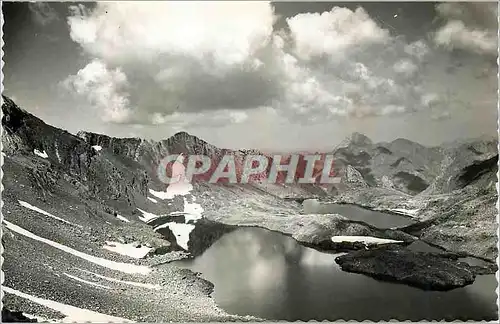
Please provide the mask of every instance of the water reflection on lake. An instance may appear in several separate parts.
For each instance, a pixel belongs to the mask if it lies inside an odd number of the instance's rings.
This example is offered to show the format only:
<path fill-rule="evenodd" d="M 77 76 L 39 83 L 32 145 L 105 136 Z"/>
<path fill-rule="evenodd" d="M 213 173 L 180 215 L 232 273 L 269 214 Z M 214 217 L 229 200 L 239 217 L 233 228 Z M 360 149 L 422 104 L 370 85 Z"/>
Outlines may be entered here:
<path fill-rule="evenodd" d="M 479 276 L 473 285 L 447 292 L 430 292 L 399 284 L 378 281 L 364 275 L 347 273 L 340 270 L 334 260 L 337 255 L 323 253 L 299 245 L 292 239 L 278 233 L 256 228 L 242 228 L 225 235 L 200 256 L 195 259 L 174 262 L 177 266 L 186 267 L 203 273 L 203 277 L 215 284 L 214 298 L 221 307 L 230 313 L 244 315 L 252 315 L 268 319 L 283 320 L 334 320 L 343 319 L 362 320 L 366 319 L 377 320 L 468 319 L 472 320 L 495 319 L 497 315 L 495 287 L 497 282 L 493 275 Z"/>

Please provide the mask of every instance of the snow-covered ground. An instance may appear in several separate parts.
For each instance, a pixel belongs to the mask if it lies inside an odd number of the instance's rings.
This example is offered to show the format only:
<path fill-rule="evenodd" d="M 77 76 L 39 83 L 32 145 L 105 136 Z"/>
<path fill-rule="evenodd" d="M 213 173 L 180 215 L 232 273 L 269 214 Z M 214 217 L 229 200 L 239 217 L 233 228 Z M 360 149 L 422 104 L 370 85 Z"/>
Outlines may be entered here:
<path fill-rule="evenodd" d="M 46 159 L 47 157 L 48 159 L 48 155 L 45 151 L 45 150 L 42 152 L 41 153 L 38 149 L 34 149 L 34 154 L 41 157 Z"/>
<path fill-rule="evenodd" d="M 80 258 L 103 267 L 122 272 L 131 274 L 135 274 L 135 273 L 144 275 L 150 273 L 151 269 L 146 266 L 142 266 L 126 263 L 117 262 L 98 257 L 92 256 L 85 253 L 81 252 L 59 243 L 43 238 L 32 233 L 6 220 L 3 220 L 7 228 L 19 234 L 49 245 L 60 250 L 73 255 Z"/>
<path fill-rule="evenodd" d="M 19 297 L 24 298 L 43 306 L 50 308 L 67 316 L 60 322 L 64 323 L 89 322 L 106 323 L 110 322 L 117 323 L 132 323 L 133 321 L 123 318 L 112 316 L 81 308 L 34 296 L 22 292 L 3 285 L 2 290 L 7 293 L 13 294 Z"/>
<path fill-rule="evenodd" d="M 116 253 L 134 258 L 140 259 L 145 257 L 152 249 L 152 248 L 142 245 L 138 248 L 138 243 L 133 243 L 123 244 L 118 242 L 106 241 L 106 245 L 102 247 L 109 251 L 115 252 Z"/>
<path fill-rule="evenodd" d="M 368 236 L 334 236 L 331 238 L 332 242 L 338 243 L 345 242 L 361 242 L 367 244 L 384 244 L 399 243 L 403 243 L 403 241 L 394 240 L 390 239 L 386 239 Z"/>

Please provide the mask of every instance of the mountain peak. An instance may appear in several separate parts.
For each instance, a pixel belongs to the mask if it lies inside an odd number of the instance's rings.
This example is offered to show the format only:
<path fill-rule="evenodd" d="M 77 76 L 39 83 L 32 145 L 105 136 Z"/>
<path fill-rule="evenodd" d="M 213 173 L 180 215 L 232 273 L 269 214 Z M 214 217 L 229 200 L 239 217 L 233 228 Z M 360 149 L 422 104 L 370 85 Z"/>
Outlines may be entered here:
<path fill-rule="evenodd" d="M 341 148 L 345 148 L 351 146 L 351 145 L 360 146 L 364 146 L 373 144 L 373 142 L 365 135 L 358 132 L 354 132 L 343 140 L 337 147 L 337 149 Z"/>
<path fill-rule="evenodd" d="M 350 139 L 351 143 L 356 144 L 365 145 L 372 144 L 372 141 L 365 135 L 361 133 L 357 132 L 353 132 L 350 136 Z"/>
<path fill-rule="evenodd" d="M 184 131 L 181 131 L 176 133 L 172 136 L 176 137 L 187 136 L 193 136 L 188 133 Z"/>

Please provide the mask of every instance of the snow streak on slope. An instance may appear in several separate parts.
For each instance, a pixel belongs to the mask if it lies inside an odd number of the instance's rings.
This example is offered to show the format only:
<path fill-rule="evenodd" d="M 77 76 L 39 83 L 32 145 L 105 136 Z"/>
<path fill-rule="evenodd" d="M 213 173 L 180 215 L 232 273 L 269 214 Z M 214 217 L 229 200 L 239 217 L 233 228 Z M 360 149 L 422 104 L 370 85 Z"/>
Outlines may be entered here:
<path fill-rule="evenodd" d="M 46 152 L 45 151 L 41 152 L 39 150 L 35 149 L 34 150 L 34 154 L 41 157 L 46 159 L 47 157 L 48 159 L 48 156 Z"/>
<path fill-rule="evenodd" d="M 120 220 L 128 223 L 131 221 L 126 218 L 120 215 L 115 216 Z"/>
<path fill-rule="evenodd" d="M 123 318 L 108 315 L 88 310 L 42 298 L 36 297 L 5 286 L 1 289 L 6 292 L 29 300 L 33 302 L 60 312 L 67 316 L 61 321 L 64 323 L 72 323 L 79 322 L 77 323 L 89 322 L 106 323 L 110 322 L 117 323 L 133 323 L 133 321 Z"/>
<path fill-rule="evenodd" d="M 361 242 L 367 244 L 380 244 L 399 243 L 403 243 L 403 241 L 399 241 L 395 240 L 378 238 L 377 237 L 363 236 L 334 236 L 331 238 L 332 242 L 340 243 L 341 242 Z"/>
<path fill-rule="evenodd" d="M 98 265 L 104 267 L 114 270 L 126 273 L 135 274 L 148 274 L 151 270 L 149 267 L 117 262 L 93 256 L 87 254 L 73 249 L 62 244 L 40 237 L 16 225 L 5 220 L 3 220 L 7 228 L 19 234 L 30 238 L 49 245 L 60 250 L 71 254 L 75 256 L 83 259 L 87 261 Z"/>
<path fill-rule="evenodd" d="M 129 281 L 125 281 L 105 276 L 97 274 L 93 272 L 86 270 L 78 268 L 77 269 L 79 270 L 88 273 L 97 277 L 111 282 L 122 283 L 128 285 L 133 286 L 150 289 L 160 290 L 161 286 L 160 285 L 156 285 L 144 283 L 135 282 Z"/>
<path fill-rule="evenodd" d="M 412 217 L 416 216 L 416 215 L 419 211 L 419 209 L 409 209 L 399 208 L 397 209 L 392 209 L 388 210 L 399 214 L 400 214 Z"/>
<path fill-rule="evenodd" d="M 89 285 L 106 289 L 112 289 L 111 287 L 88 281 L 75 276 L 71 275 L 67 273 L 62 273 L 66 276 L 79 282 L 81 282 Z"/>
<path fill-rule="evenodd" d="M 47 216 L 55 219 L 73 226 L 82 227 L 82 226 L 72 223 L 61 218 L 51 214 L 43 210 L 24 201 L 18 200 L 21 206 L 32 210 Z"/>

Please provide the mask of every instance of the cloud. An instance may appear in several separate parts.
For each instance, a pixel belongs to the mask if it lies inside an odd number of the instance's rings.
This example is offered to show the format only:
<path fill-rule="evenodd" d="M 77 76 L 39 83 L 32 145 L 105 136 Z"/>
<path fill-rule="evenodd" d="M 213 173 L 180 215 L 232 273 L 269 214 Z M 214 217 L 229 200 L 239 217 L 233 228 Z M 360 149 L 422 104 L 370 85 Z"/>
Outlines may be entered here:
<path fill-rule="evenodd" d="M 85 50 L 105 60 L 123 64 L 135 60 L 162 60 L 183 57 L 187 57 L 201 63 L 203 69 L 218 76 L 227 69 L 247 63 L 254 64 L 254 54 L 267 45 L 271 34 L 275 17 L 271 6 L 265 2 L 169 2 L 161 3 L 149 2 L 143 3 L 130 1 L 119 5 L 115 3 L 99 3 L 93 12 L 89 13 L 83 6 L 73 8 L 73 15 L 68 18 L 72 38 L 75 42 L 80 43 Z"/>
<path fill-rule="evenodd" d="M 395 72 L 408 76 L 411 76 L 418 71 L 418 66 L 409 59 L 402 59 L 394 64 L 393 69 L 394 67 Z"/>
<path fill-rule="evenodd" d="M 417 60 L 421 61 L 429 54 L 430 50 L 428 46 L 425 41 L 421 40 L 417 40 L 417 41 L 411 43 L 404 46 L 404 52 L 409 55 L 416 58 Z"/>
<path fill-rule="evenodd" d="M 339 54 L 346 54 L 347 51 L 354 49 L 362 50 L 363 45 L 381 43 L 386 43 L 390 38 L 388 30 L 380 28 L 369 16 L 364 9 L 360 7 L 353 11 L 347 8 L 335 7 L 330 11 L 321 13 L 307 13 L 299 14 L 286 20 L 291 33 L 297 55 L 303 59 L 309 59 L 316 56 L 336 56 Z"/>
<path fill-rule="evenodd" d="M 50 24 L 54 21 L 59 19 L 57 12 L 53 9 L 49 3 L 43 2 L 31 2 L 28 4 L 28 8 L 32 14 L 32 19 L 37 23 L 43 26 Z"/>
<path fill-rule="evenodd" d="M 275 15 L 271 3 L 260 2 L 150 2 L 100 3 L 91 11 L 81 5 L 72 8 L 72 14 L 67 18 L 71 38 L 93 59 L 87 66 L 65 80 L 66 88 L 92 102 L 94 108 L 102 110 L 102 119 L 109 122 L 189 127 L 195 125 L 216 127 L 223 124 L 255 121 L 266 115 L 273 120 L 281 118 L 300 123 L 315 123 L 338 118 L 398 114 L 425 108 L 420 99 L 424 92 L 417 72 L 429 51 L 427 45 L 421 41 L 409 44 L 377 25 L 361 7 L 355 10 L 337 7 L 321 14 L 300 14 L 286 20 L 287 30 L 275 30 Z"/>
<path fill-rule="evenodd" d="M 443 3 L 436 6 L 436 9 L 439 15 L 446 20 L 446 24 L 436 31 L 434 35 L 434 40 L 436 44 L 452 50 L 455 49 L 460 49 L 484 55 L 496 56 L 498 47 L 497 24 L 497 6 L 493 3 Z"/>
<path fill-rule="evenodd" d="M 69 77 L 63 82 L 63 86 L 79 95 L 85 96 L 89 102 L 97 106 L 103 112 L 102 119 L 107 122 L 121 123 L 130 121 L 131 110 L 127 96 L 119 91 L 127 86 L 127 77 L 119 68 L 112 70 L 108 69 L 104 63 L 98 60 L 93 61 L 77 72 L 77 74 Z"/>

